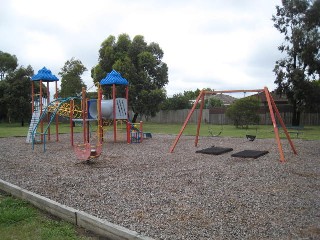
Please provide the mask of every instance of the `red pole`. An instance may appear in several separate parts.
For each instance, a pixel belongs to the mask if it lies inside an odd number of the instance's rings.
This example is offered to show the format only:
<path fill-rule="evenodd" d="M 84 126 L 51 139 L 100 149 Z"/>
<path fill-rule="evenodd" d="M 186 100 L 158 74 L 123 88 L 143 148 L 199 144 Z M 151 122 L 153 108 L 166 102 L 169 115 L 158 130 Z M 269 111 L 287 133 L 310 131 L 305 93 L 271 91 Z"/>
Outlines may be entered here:
<path fill-rule="evenodd" d="M 282 145 L 280 140 L 279 133 L 277 126 L 275 117 L 271 101 L 270 96 L 270 94 L 266 86 L 264 89 L 264 90 L 268 104 L 269 109 L 274 129 L 275 136 L 278 147 L 279 152 L 280 156 L 280 160 L 281 162 L 285 162 L 285 160 Z"/>
<path fill-rule="evenodd" d="M 203 89 L 198 96 L 192 108 L 189 112 L 187 118 L 186 118 L 184 123 L 181 129 L 174 142 L 170 148 L 169 152 L 172 153 L 174 151 L 175 147 L 179 140 L 185 128 L 186 127 L 188 122 L 196 107 L 203 93 Z"/>
<path fill-rule="evenodd" d="M 127 120 L 128 118 L 129 104 L 129 98 L 128 100 L 129 96 L 129 90 L 128 86 L 126 86 L 125 91 L 126 91 L 126 95 L 127 107 Z"/>
<path fill-rule="evenodd" d="M 131 124 L 128 120 L 127 122 L 127 143 L 130 144 L 131 143 L 131 139 L 129 138 L 131 137 L 130 134 Z"/>
<path fill-rule="evenodd" d="M 56 141 L 59 141 L 59 125 L 58 127 L 59 123 L 59 118 L 58 111 L 55 117 L 56 119 Z M 58 90 L 57 81 L 55 81 L 55 99 L 59 98 L 58 97 Z"/>
<path fill-rule="evenodd" d="M 85 89 L 83 86 L 82 91 L 82 103 L 81 101 L 82 112 L 83 128 L 83 141 L 85 145 L 87 143 L 86 136 L 86 113 L 85 115 L 86 107 L 86 102 Z"/>
<path fill-rule="evenodd" d="M 31 86 L 32 90 L 31 88 L 32 92 L 32 115 L 34 111 L 34 81 L 31 81 Z"/>
<path fill-rule="evenodd" d="M 204 104 L 204 98 L 205 94 L 203 93 L 201 97 L 201 103 L 198 119 L 197 131 L 196 134 L 195 145 L 197 148 L 199 136 L 201 124 L 202 119 L 202 115 Z"/>
<path fill-rule="evenodd" d="M 86 126 L 87 124 L 86 131 L 87 136 L 86 140 L 87 138 L 87 143 L 91 142 L 90 141 L 90 124 L 88 118 L 88 103 L 89 99 L 87 98 L 86 97 L 85 104 L 86 107 L 85 110 L 86 108 L 85 112 Z"/>
<path fill-rule="evenodd" d="M 49 82 L 47 82 L 47 107 L 50 101 L 50 95 L 49 86 Z M 48 127 L 48 139 L 50 142 L 51 136 L 50 124 Z M 47 120 L 49 124 L 50 119 L 50 115 L 51 115 L 48 111 Z"/>
<path fill-rule="evenodd" d="M 97 129 L 99 136 L 98 135 L 99 140 L 99 144 L 102 144 L 103 135 L 102 118 L 102 111 L 101 113 L 102 109 L 101 107 L 102 95 L 102 90 L 100 86 L 99 85 L 98 92 L 98 131 Z"/>
<path fill-rule="evenodd" d="M 140 143 L 142 143 L 143 139 L 143 123 L 144 122 L 140 121 Z"/>
<path fill-rule="evenodd" d="M 127 143 L 131 143 L 130 134 L 130 127 L 131 129 L 130 125 L 131 126 L 129 118 L 129 98 L 128 100 L 129 96 L 129 89 L 128 84 L 125 88 L 125 93 L 127 94 L 125 94 L 127 109 L 127 114 L 126 112 L 127 116 L 126 115 L 127 120 L 126 118 L 127 124 Z"/>
<path fill-rule="evenodd" d="M 42 94 L 43 96 L 42 91 L 42 80 L 40 80 L 40 100 L 39 98 L 40 102 L 39 100 L 40 108 L 40 117 L 42 113 Z M 41 137 L 41 142 L 43 142 L 43 133 L 42 135 L 43 131 L 43 121 L 42 118 L 40 123 Z"/>
<path fill-rule="evenodd" d="M 113 99 L 113 119 L 114 135 L 114 142 L 116 142 L 117 136 L 116 132 L 117 128 L 116 117 L 116 86 L 114 83 L 112 87 Z"/>
<path fill-rule="evenodd" d="M 74 146 L 74 131 L 73 127 L 74 123 L 73 124 L 73 119 L 74 111 L 73 113 L 74 105 L 74 101 L 73 98 L 70 102 L 70 125 L 71 141 L 71 146 Z"/>
<path fill-rule="evenodd" d="M 205 91 L 205 94 L 210 94 L 225 93 L 231 93 L 246 92 L 262 92 L 265 90 L 263 89 L 254 89 L 248 90 L 242 89 L 244 90 L 227 90 L 211 91 Z"/>
<path fill-rule="evenodd" d="M 277 117 L 278 117 L 279 122 L 282 128 L 283 129 L 288 141 L 289 141 L 289 143 L 293 152 L 295 153 L 293 154 L 297 154 L 297 152 L 289 134 L 285 125 L 277 108 L 272 96 L 271 95 L 270 93 L 270 97 L 271 103 L 273 107 Z"/>

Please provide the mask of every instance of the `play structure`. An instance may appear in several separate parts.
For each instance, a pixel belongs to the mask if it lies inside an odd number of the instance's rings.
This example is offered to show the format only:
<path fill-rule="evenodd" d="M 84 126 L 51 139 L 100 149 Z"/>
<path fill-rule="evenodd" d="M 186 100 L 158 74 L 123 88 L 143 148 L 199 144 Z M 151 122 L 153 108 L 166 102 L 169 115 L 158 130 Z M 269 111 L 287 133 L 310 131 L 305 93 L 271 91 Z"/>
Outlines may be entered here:
<path fill-rule="evenodd" d="M 198 104 L 200 103 L 200 111 L 198 117 L 196 134 L 195 139 L 195 146 L 197 147 L 199 139 L 199 134 L 201 125 L 202 117 L 202 113 L 204 106 L 205 95 L 210 95 L 222 93 L 237 93 L 242 92 L 246 93 L 251 92 L 260 93 L 264 93 L 266 97 L 270 114 L 271 120 L 272 120 L 275 137 L 278 147 L 281 162 L 284 162 L 285 160 L 283 149 L 280 139 L 279 133 L 278 126 L 281 126 L 284 132 L 294 154 L 298 154 L 288 132 L 275 103 L 267 87 L 262 88 L 264 89 L 244 90 L 232 90 L 214 91 L 210 91 L 202 90 L 199 94 L 192 108 L 189 112 L 183 124 L 179 133 L 172 144 L 169 151 L 171 153 L 173 152 L 187 124 Z M 263 155 L 268 152 L 264 151 L 259 153 L 256 151 L 251 151 L 250 153 L 246 152 L 242 152 L 234 155 L 235 157 L 244 156 L 254 156 L 254 157 Z M 248 141 L 255 141 L 256 136 L 247 134 Z M 208 151 L 212 151 L 221 152 L 220 149 L 216 149 L 210 150 L 206 149 L 204 153 L 208 153 Z M 225 151 L 230 151 L 233 149 L 228 149 Z M 217 135 L 217 136 L 221 134 L 221 132 Z M 222 152 L 225 150 L 223 148 Z"/>
<path fill-rule="evenodd" d="M 32 144 L 33 150 L 35 144 L 39 143 L 43 144 L 43 150 L 46 151 L 46 142 L 50 141 L 51 135 L 50 127 L 51 123 L 55 122 L 56 141 L 59 141 L 59 117 L 68 118 L 70 123 L 70 142 L 78 159 L 83 160 L 87 160 L 99 157 L 102 151 L 102 144 L 104 140 L 104 132 L 107 127 L 113 127 L 113 141 L 117 143 L 120 126 L 124 129 L 127 143 L 141 143 L 144 137 L 150 137 L 152 133 L 143 133 L 143 122 L 133 124 L 129 121 L 128 106 L 128 81 L 122 77 L 119 73 L 113 70 L 97 85 L 98 99 L 86 99 L 86 91 L 83 87 L 81 96 L 77 96 L 65 98 L 58 98 L 57 84 L 58 78 L 50 73 L 52 72 L 44 67 L 35 75 L 31 78 L 32 84 L 32 117 L 26 141 Z M 83 141 L 80 143 L 74 143 L 74 127 L 78 124 L 82 125 Z M 102 87 L 112 87 L 112 99 L 102 99 Z M 49 82 L 55 82 L 56 86 L 56 91 L 54 100 L 50 102 Z M 125 87 L 125 96 L 121 98 L 117 98 L 117 87 Z M 47 82 L 47 96 L 43 97 L 42 84 Z M 40 93 L 36 95 L 34 84 L 35 80 L 39 82 L 39 87 Z M 80 106 L 75 103 L 80 101 Z M 95 126 L 94 135 L 92 128 Z"/>

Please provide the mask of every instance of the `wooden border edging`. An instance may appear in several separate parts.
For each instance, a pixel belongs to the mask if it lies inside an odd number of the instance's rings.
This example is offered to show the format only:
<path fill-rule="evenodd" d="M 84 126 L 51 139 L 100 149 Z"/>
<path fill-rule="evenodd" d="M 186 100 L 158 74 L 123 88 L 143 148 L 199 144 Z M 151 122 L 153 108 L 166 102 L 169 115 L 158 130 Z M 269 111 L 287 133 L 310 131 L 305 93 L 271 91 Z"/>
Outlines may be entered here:
<path fill-rule="evenodd" d="M 154 239 L 144 236 L 143 236 L 136 232 L 115 224 L 86 213 L 67 206 L 66 206 L 37 194 L 36 194 L 0 179 L 0 190 L 8 193 L 16 197 L 27 201 L 38 208 L 80 227 L 82 227 L 104 237 L 107 237 L 113 240 L 152 240 Z"/>

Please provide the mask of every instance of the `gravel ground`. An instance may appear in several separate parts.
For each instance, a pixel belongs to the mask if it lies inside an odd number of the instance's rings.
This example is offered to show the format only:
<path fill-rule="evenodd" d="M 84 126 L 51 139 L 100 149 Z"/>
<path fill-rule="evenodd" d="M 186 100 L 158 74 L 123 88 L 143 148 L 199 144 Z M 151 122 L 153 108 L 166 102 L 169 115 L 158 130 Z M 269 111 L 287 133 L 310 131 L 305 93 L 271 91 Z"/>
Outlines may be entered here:
<path fill-rule="evenodd" d="M 312 141 L 294 140 L 299 155 L 293 154 L 287 141 L 282 140 L 287 163 L 281 163 L 275 139 L 256 139 L 253 143 L 239 138 L 219 138 L 201 137 L 198 148 L 194 148 L 194 137 L 182 136 L 174 152 L 170 154 L 168 149 L 176 136 L 170 135 L 156 135 L 140 144 L 131 144 L 106 142 L 101 157 L 89 163 L 78 162 L 70 145 L 69 135 L 60 135 L 60 142 L 48 142 L 46 152 L 42 152 L 42 145 L 36 145 L 34 151 L 24 138 L 0 138 L 1 155 L 0 160 L 0 178 L 4 180 L 68 206 L 75 208 L 156 239 L 312 239 L 320 239 L 320 141 Z M 270 151 L 269 153 L 257 159 L 244 159 L 231 157 L 231 154 L 245 149 Z M 212 145 L 233 148 L 233 152 L 217 156 L 195 153 L 195 151 Z"/>

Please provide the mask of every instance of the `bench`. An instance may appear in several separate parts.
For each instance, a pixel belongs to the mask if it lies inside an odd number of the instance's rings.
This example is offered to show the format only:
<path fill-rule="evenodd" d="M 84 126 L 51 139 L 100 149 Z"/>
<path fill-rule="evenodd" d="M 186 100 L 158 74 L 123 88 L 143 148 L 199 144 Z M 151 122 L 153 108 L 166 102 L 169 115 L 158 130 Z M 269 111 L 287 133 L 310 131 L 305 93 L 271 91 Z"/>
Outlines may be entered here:
<path fill-rule="evenodd" d="M 304 126 L 302 125 L 297 126 L 289 125 L 285 125 L 286 128 L 288 133 L 293 134 L 295 134 L 297 139 L 298 137 L 299 139 L 299 135 L 302 134 L 303 134 L 303 132 Z M 281 125 L 279 125 L 277 126 L 280 131 L 282 129 Z"/>

